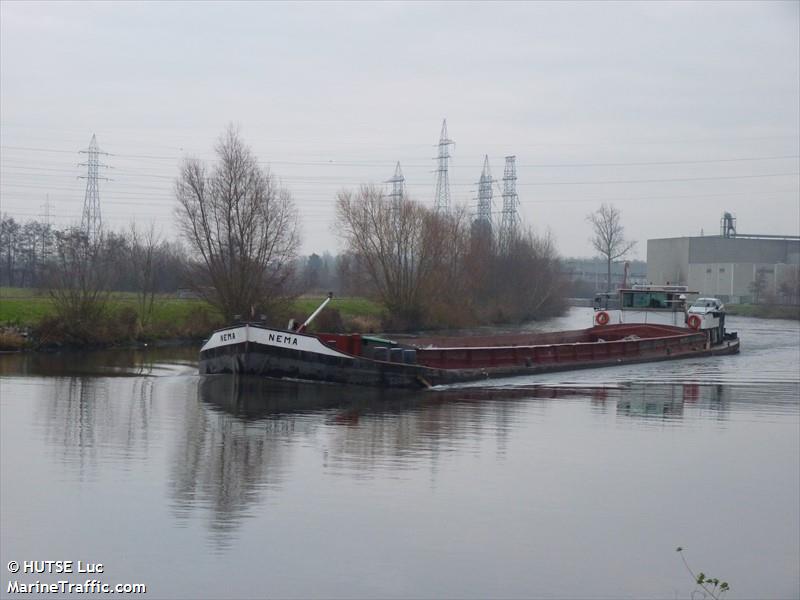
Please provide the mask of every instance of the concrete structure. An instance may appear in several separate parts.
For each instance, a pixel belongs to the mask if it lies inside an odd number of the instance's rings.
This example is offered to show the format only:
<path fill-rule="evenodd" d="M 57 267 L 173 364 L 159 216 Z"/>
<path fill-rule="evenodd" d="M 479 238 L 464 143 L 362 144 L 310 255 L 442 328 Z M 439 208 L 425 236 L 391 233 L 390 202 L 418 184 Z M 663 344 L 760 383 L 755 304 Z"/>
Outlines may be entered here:
<path fill-rule="evenodd" d="M 776 239 L 772 238 L 706 236 L 698 237 L 667 238 L 647 240 L 647 278 L 654 284 L 676 284 L 685 285 L 704 296 L 715 296 L 728 303 L 745 303 L 754 301 L 754 287 L 760 287 L 760 293 L 780 298 L 782 285 L 796 283 L 800 267 L 800 238 Z M 760 285 L 754 286 L 754 282 L 761 280 Z"/>

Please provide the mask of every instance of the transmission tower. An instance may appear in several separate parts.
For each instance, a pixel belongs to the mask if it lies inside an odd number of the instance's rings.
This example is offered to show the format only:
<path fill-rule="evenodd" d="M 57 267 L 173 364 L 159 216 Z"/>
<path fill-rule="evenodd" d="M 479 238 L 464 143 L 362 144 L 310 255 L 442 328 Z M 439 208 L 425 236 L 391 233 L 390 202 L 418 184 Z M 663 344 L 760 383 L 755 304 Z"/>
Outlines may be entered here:
<path fill-rule="evenodd" d="M 491 230 L 492 222 L 492 208 L 493 186 L 494 181 L 491 175 L 488 155 L 485 155 L 485 159 L 483 168 L 478 185 L 478 198 L 476 216 L 476 221 L 482 226 Z"/>
<path fill-rule="evenodd" d="M 41 207 L 43 212 L 40 216 L 42 217 L 44 221 L 45 227 L 49 229 L 51 222 L 51 214 L 50 210 L 51 208 L 51 204 L 49 198 L 49 194 L 47 192 L 44 205 Z"/>
<path fill-rule="evenodd" d="M 437 162 L 438 160 L 436 187 L 434 205 L 434 210 L 437 212 L 447 213 L 450 209 L 450 191 L 448 171 L 448 165 L 450 156 L 449 147 L 455 143 L 448 138 L 446 119 L 444 119 L 439 140 Z"/>
<path fill-rule="evenodd" d="M 78 165 L 87 167 L 87 175 L 78 177 L 87 180 L 81 224 L 81 229 L 87 236 L 89 240 L 96 240 L 102 229 L 102 224 L 99 194 L 99 180 L 109 181 L 107 177 L 99 177 L 99 170 L 109 166 L 99 162 L 99 155 L 109 155 L 100 151 L 94 133 L 88 149 L 79 152 L 87 155 L 87 161 Z"/>
<path fill-rule="evenodd" d="M 392 209 L 398 214 L 402 202 L 405 197 L 405 180 L 401 168 L 400 163 L 398 160 L 393 177 L 385 182 L 392 184 L 392 192 L 387 196 L 391 199 Z"/>
<path fill-rule="evenodd" d="M 503 204 L 501 220 L 501 243 L 504 250 L 507 250 L 511 242 L 516 236 L 519 223 L 518 202 L 518 197 L 516 189 L 516 173 L 515 156 L 506 156 L 503 180 Z"/>
<path fill-rule="evenodd" d="M 51 236 L 51 205 L 48 192 L 45 198 L 45 202 L 42 206 L 43 214 L 41 216 L 44 222 L 44 229 L 41 233 L 42 257 L 46 262 L 49 257 L 50 243 L 49 243 Z"/>

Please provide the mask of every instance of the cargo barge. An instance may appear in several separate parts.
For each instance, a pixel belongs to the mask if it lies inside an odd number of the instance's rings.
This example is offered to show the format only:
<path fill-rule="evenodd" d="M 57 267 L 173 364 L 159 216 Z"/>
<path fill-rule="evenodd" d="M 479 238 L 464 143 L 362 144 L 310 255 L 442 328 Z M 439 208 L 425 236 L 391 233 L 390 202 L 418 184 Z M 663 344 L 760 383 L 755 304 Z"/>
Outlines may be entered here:
<path fill-rule="evenodd" d="M 649 286 L 645 289 L 619 290 L 619 306 L 610 306 L 608 296 L 595 298 L 594 326 L 585 329 L 546 333 L 522 333 L 481 336 L 416 338 L 400 341 L 370 335 L 307 333 L 306 327 L 331 298 L 329 297 L 302 326 L 275 329 L 253 322 L 240 323 L 214 332 L 201 348 L 199 368 L 201 374 L 230 373 L 340 383 L 406 388 L 422 388 L 455 383 L 561 371 L 695 357 L 734 354 L 740 350 L 738 336 L 724 329 L 724 305 L 714 299 L 701 299 L 690 307 L 686 303 L 686 290 L 672 286 Z"/>

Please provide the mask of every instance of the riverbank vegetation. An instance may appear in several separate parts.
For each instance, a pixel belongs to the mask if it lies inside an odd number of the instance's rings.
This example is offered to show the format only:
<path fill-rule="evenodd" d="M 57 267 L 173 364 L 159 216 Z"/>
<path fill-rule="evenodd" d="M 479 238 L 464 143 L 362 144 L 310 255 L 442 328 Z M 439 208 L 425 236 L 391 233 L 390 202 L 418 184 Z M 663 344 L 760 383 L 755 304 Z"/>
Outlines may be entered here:
<path fill-rule="evenodd" d="M 357 278 L 364 293 L 386 305 L 390 318 L 387 329 L 402 330 L 435 327 L 462 327 L 482 323 L 509 323 L 553 316 L 565 311 L 559 260 L 550 236 L 538 237 L 529 231 L 514 230 L 503 236 L 495 235 L 490 223 L 472 222 L 466 207 L 459 207 L 446 213 L 438 213 L 410 199 L 399 202 L 388 201 L 378 187 L 362 186 L 356 191 L 341 191 L 337 200 L 337 230 L 351 258 L 352 277 Z"/>
<path fill-rule="evenodd" d="M 154 296 L 149 318 L 142 324 L 139 300 L 136 294 L 127 292 L 110 292 L 105 308 L 93 322 L 73 323 L 70 328 L 59 318 L 55 303 L 49 291 L 38 289 L 0 287 L 0 350 L 121 345 L 182 340 L 189 342 L 198 342 L 208 336 L 209 332 L 224 325 L 226 321 L 219 311 L 202 299 L 190 298 L 176 298 L 174 294 L 158 294 Z M 314 325 L 319 330 L 337 328 L 342 331 L 377 331 L 386 314 L 383 306 L 364 298 L 350 297 L 337 297 Z M 291 315 L 301 320 L 311 313 L 323 300 L 323 295 L 303 295 L 289 303 L 284 315 L 287 322 Z"/>
<path fill-rule="evenodd" d="M 185 160 L 176 177 L 176 221 L 182 240 L 164 240 L 153 225 L 145 229 L 135 223 L 120 233 L 86 223 L 58 230 L 43 222 L 19 223 L 4 214 L 0 220 L 0 285 L 4 285 L 0 307 L 3 346 L 81 347 L 175 339 L 199 339 L 217 327 L 237 319 L 257 321 L 284 328 L 291 317 L 300 323 L 328 291 L 333 291 L 338 299 L 320 315 L 313 327 L 334 331 L 401 331 L 517 322 L 546 318 L 565 311 L 560 263 L 552 237 L 535 235 L 520 225 L 497 233 L 488 222 L 477 222 L 463 206 L 440 214 L 406 197 L 395 203 L 374 186 L 338 194 L 336 227 L 346 248 L 340 255 L 298 257 L 302 221 L 293 197 L 257 159 L 232 126 L 217 140 L 215 161 Z"/>
<path fill-rule="evenodd" d="M 729 314 L 741 316 L 775 319 L 787 319 L 800 320 L 800 305 L 757 304 L 726 304 L 726 309 Z"/>

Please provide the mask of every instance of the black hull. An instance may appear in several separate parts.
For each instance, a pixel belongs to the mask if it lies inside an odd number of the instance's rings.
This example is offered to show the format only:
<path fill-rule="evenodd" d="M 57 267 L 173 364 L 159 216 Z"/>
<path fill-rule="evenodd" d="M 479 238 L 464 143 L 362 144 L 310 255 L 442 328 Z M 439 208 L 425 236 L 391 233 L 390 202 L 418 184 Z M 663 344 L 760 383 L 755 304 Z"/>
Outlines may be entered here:
<path fill-rule="evenodd" d="M 739 339 L 708 348 L 685 351 L 567 362 L 546 365 L 536 364 L 487 368 L 447 369 L 433 368 L 420 365 L 386 362 L 357 357 L 332 356 L 248 342 L 228 345 L 201 352 L 199 368 L 201 374 L 238 374 L 280 378 L 288 378 L 323 382 L 385 387 L 418 389 L 432 386 L 536 374 L 707 356 L 734 354 L 739 352 Z"/>
<path fill-rule="evenodd" d="M 403 364 L 377 361 L 364 358 L 327 356 L 316 353 L 251 343 L 226 346 L 209 352 L 201 352 L 199 368 L 201 374 L 214 374 L 225 373 L 255 375 L 279 378 L 290 378 L 324 382 L 400 388 L 419 388 L 434 384 L 429 380 L 434 379 L 439 383 L 450 383 L 442 379 L 448 374 L 439 369 L 432 369 L 418 365 Z"/>

